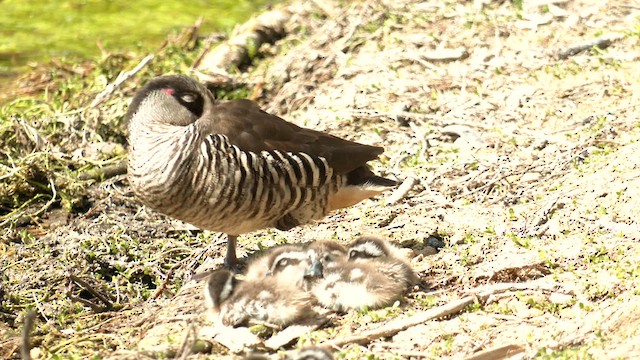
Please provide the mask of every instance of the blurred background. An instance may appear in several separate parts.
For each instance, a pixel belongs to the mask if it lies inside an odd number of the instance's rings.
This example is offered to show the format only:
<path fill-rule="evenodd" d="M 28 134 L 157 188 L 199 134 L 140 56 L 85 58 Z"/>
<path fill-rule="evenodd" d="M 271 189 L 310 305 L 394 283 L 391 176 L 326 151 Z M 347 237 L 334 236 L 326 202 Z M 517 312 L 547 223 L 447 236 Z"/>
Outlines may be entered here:
<path fill-rule="evenodd" d="M 201 34 L 232 29 L 235 24 L 246 21 L 251 15 L 278 1 L 272 0 L 195 0 L 191 1 L 173 0 L 66 0 L 0 0 L 0 88 L 6 88 L 15 78 L 28 71 L 34 63 L 45 63 L 55 58 L 97 59 L 103 52 L 141 52 L 154 51 L 168 35 L 194 23 L 200 16 L 204 17 Z"/>

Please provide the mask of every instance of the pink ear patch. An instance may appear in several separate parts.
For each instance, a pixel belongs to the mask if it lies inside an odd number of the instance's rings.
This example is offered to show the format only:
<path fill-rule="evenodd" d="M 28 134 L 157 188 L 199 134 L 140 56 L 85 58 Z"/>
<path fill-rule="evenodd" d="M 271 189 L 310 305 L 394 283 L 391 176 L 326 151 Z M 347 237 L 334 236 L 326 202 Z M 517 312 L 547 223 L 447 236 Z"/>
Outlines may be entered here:
<path fill-rule="evenodd" d="M 171 88 L 164 88 L 163 91 L 167 94 L 171 96 L 173 96 L 175 92 L 175 90 Z"/>

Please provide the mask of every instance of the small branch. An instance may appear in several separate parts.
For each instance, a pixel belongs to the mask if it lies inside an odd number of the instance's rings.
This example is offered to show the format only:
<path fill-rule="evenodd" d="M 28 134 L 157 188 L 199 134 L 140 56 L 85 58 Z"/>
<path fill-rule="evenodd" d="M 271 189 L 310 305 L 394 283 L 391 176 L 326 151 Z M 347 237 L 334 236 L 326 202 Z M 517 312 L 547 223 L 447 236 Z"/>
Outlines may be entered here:
<path fill-rule="evenodd" d="M 180 360 L 186 360 L 191 352 L 191 348 L 193 344 L 197 339 L 197 333 L 194 325 L 191 321 L 188 325 L 189 329 L 184 339 L 180 349 L 177 354 L 180 355 Z M 190 339 L 193 337 L 193 340 Z"/>
<path fill-rule="evenodd" d="M 482 351 L 471 356 L 466 358 L 466 360 L 484 360 L 507 359 L 513 356 L 525 352 L 524 346 L 511 344 L 511 345 L 502 346 L 496 347 Z"/>
<path fill-rule="evenodd" d="M 490 296 L 510 291 L 532 290 L 537 291 L 555 291 L 560 285 L 553 283 L 531 282 L 525 282 L 523 283 L 500 283 L 482 286 L 467 290 L 465 293 L 475 295 L 481 298 L 484 303 Z"/>
<path fill-rule="evenodd" d="M 78 176 L 78 180 L 102 180 L 110 178 L 119 175 L 126 174 L 127 170 L 127 160 L 122 160 L 114 164 L 81 172 Z"/>
<path fill-rule="evenodd" d="M 3 317 L 8 320 L 12 321 L 16 319 L 18 317 L 14 314 L 9 313 L 1 311 L 0 312 L 0 317 Z"/>
<path fill-rule="evenodd" d="M 424 52 L 419 55 L 422 59 L 429 61 L 440 61 L 445 62 L 459 60 L 469 57 L 469 52 L 463 47 L 453 49 L 437 49 L 432 51 L 428 51 Z"/>
<path fill-rule="evenodd" d="M 417 182 L 416 178 L 410 176 L 406 178 L 398 188 L 387 198 L 386 202 L 386 206 L 395 204 L 404 199 L 411 189 L 415 186 Z"/>
<path fill-rule="evenodd" d="M 155 56 L 151 53 L 141 60 L 139 64 L 130 71 L 120 72 L 115 81 L 107 86 L 102 92 L 97 95 L 90 105 L 91 108 L 95 108 L 109 98 L 117 88 L 132 77 L 148 64 Z"/>
<path fill-rule="evenodd" d="M 274 350 L 276 350 L 289 344 L 300 337 L 313 331 L 319 328 L 323 325 L 327 323 L 327 319 L 325 318 L 318 317 L 305 322 L 306 323 L 291 325 L 274 335 L 264 342 L 265 347 Z"/>
<path fill-rule="evenodd" d="M 540 212 L 533 224 L 534 228 L 544 224 L 545 223 L 549 220 L 549 215 L 551 214 L 557 203 L 560 198 L 560 196 L 555 196 L 552 200 L 548 202 L 545 206 Z"/>
<path fill-rule="evenodd" d="M 204 326 L 199 329 L 198 338 L 203 339 L 210 339 L 218 343 L 227 348 L 231 352 L 237 354 L 263 344 L 263 342 L 258 336 L 254 334 L 246 327 L 240 327 L 236 328 L 219 325 L 213 326 Z"/>
<path fill-rule="evenodd" d="M 36 314 L 36 312 L 32 310 L 29 310 L 26 315 L 24 321 L 22 332 L 22 340 L 21 353 L 22 359 L 27 360 L 31 360 L 30 352 L 31 348 L 30 337 L 31 330 L 32 330 Z"/>
<path fill-rule="evenodd" d="M 154 300 L 159 297 L 166 288 L 171 279 L 172 279 L 174 271 L 176 267 L 175 266 L 170 268 L 165 278 L 158 288 L 157 288 L 151 296 L 147 301 L 151 301 Z"/>
<path fill-rule="evenodd" d="M 423 114 L 414 112 L 406 111 L 390 111 L 386 112 L 374 110 L 364 109 L 354 109 L 350 111 L 350 115 L 355 119 L 376 120 L 380 120 L 385 121 L 389 120 L 396 121 L 398 117 L 402 117 L 408 120 L 416 121 L 416 120 L 429 122 L 431 124 L 437 124 L 440 119 L 439 119 L 432 115 L 428 114 Z"/>
<path fill-rule="evenodd" d="M 81 279 L 76 275 L 70 274 L 69 279 L 90 293 L 96 298 L 102 302 L 106 306 L 99 306 L 92 302 L 87 300 L 71 294 L 71 291 L 68 291 L 67 295 L 71 300 L 75 301 L 80 302 L 91 307 L 94 312 L 102 312 L 114 309 L 113 308 L 113 305 L 110 300 L 101 294 L 85 281 Z"/>
<path fill-rule="evenodd" d="M 34 292 L 33 295 L 33 297 L 36 308 L 40 314 L 48 324 L 49 320 L 49 318 L 47 317 L 45 312 L 40 303 L 38 300 L 37 296 Z"/>
<path fill-rule="evenodd" d="M 556 284 L 531 283 L 504 283 L 472 289 L 467 292 L 473 294 L 460 299 L 455 300 L 447 304 L 421 312 L 407 318 L 397 319 L 386 324 L 378 328 L 363 332 L 359 334 L 323 342 L 318 346 L 333 347 L 340 347 L 348 344 L 355 343 L 363 345 L 380 338 L 390 337 L 402 331 L 414 326 L 422 324 L 428 321 L 456 314 L 475 302 L 485 303 L 490 296 L 507 291 L 528 289 L 545 290 L 556 288 Z"/>
<path fill-rule="evenodd" d="M 526 230 L 526 224 L 522 230 L 522 234 L 526 236 L 539 236 L 543 234 L 546 230 L 543 226 L 549 221 L 551 215 L 555 210 L 557 208 L 563 206 L 556 206 L 561 196 L 556 196 L 545 204 L 544 207 L 539 210 L 530 227 Z"/>
<path fill-rule="evenodd" d="M 455 314 L 461 311 L 476 301 L 476 296 L 469 296 L 456 300 L 442 306 L 436 307 L 409 317 L 388 322 L 386 325 L 359 334 L 323 342 L 318 346 L 331 347 L 340 347 L 348 344 L 355 343 L 362 345 L 379 338 L 389 337 L 409 328 L 426 322 L 435 319 Z"/>
<path fill-rule="evenodd" d="M 192 66 L 201 81 L 207 81 L 207 74 L 216 74 L 229 77 L 227 70 L 239 67 L 251 61 L 254 54 L 264 43 L 273 43 L 285 34 L 285 23 L 290 19 L 290 13 L 286 10 L 277 10 L 279 9 L 266 12 L 248 21 L 238 28 L 235 35 L 223 43 L 213 48 L 206 49 L 203 54 L 199 56 L 197 60 Z"/>
<path fill-rule="evenodd" d="M 563 60 L 582 52 L 590 49 L 596 47 L 600 49 L 605 49 L 610 46 L 613 42 L 618 40 L 622 38 L 621 36 L 615 36 L 607 35 L 581 43 L 572 45 L 569 48 L 558 51 L 557 55 L 558 59 Z"/>

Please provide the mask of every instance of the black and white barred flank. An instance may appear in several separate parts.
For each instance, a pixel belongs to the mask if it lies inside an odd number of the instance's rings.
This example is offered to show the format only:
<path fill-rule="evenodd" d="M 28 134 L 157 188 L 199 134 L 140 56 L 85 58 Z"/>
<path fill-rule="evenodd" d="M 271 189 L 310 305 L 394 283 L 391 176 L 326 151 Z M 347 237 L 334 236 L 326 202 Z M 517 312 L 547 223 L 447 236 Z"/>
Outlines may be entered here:
<path fill-rule="evenodd" d="M 226 233 L 239 234 L 267 227 L 275 227 L 283 230 L 324 216 L 329 192 L 334 191 L 346 181 L 345 176 L 335 176 L 325 159 L 301 153 L 294 153 L 270 150 L 257 153 L 242 150 L 237 146 L 230 144 L 226 136 L 214 134 L 200 140 L 192 127 L 179 127 L 172 136 L 168 136 L 166 127 L 162 135 L 151 136 L 145 146 L 145 154 L 136 154 L 130 161 L 130 177 L 135 191 L 144 199 L 146 204 L 159 211 L 205 229 L 213 229 Z M 285 221 L 279 221 L 283 214 L 291 214 Z"/>

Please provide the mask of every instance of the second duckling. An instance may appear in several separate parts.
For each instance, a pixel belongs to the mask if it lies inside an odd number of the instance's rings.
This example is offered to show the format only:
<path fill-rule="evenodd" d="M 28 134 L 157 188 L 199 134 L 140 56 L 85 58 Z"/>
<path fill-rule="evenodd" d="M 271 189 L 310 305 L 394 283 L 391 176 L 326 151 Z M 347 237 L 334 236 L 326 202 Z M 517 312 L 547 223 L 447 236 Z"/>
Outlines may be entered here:
<path fill-rule="evenodd" d="M 375 309 L 390 305 L 411 285 L 417 282 L 417 277 L 410 265 L 403 257 L 399 249 L 382 239 L 373 237 L 363 237 L 354 241 L 348 248 L 348 256 L 336 266 L 324 270 L 321 278 L 308 279 L 311 283 L 310 289 L 317 301 L 326 308 L 338 311 L 365 308 Z"/>

